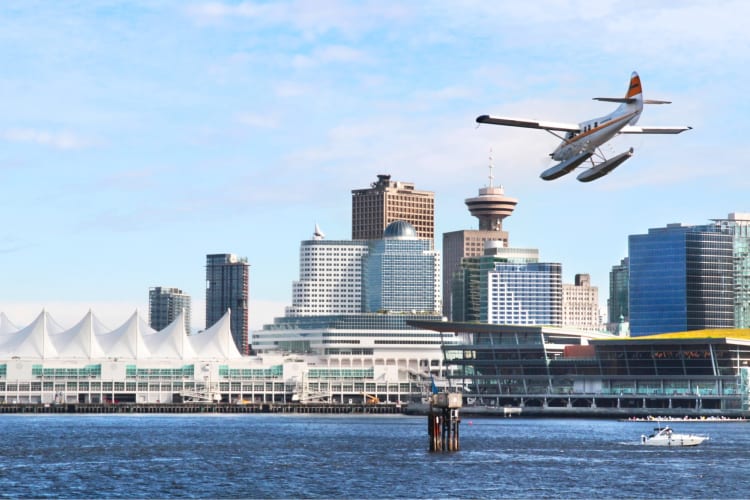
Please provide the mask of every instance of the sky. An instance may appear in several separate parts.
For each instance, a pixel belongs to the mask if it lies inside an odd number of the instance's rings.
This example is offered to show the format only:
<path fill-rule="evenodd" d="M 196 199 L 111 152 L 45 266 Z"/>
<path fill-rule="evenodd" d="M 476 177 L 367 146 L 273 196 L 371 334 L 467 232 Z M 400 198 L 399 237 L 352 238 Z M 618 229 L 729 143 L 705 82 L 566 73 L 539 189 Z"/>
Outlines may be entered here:
<path fill-rule="evenodd" d="M 307 1 L 8 1 L 0 5 L 0 264 L 0 310 L 17 326 L 26 326 L 44 309 L 63 326 L 71 327 L 90 310 L 113 329 L 136 311 L 148 318 L 148 288 L 155 286 L 177 287 L 192 296 L 192 327 L 205 327 L 205 255 L 234 252 L 250 262 L 250 327 L 258 330 L 291 303 L 291 283 L 298 278 L 299 241 L 310 239 L 317 223 L 329 239 L 351 239 L 351 189 L 367 188 L 381 173 L 435 193 L 437 249 L 445 232 L 478 228 L 463 202 L 487 184 L 491 156 L 495 179 L 519 204 L 504 224 L 512 247 L 539 248 L 541 261 L 562 263 L 564 283 L 572 283 L 576 273 L 589 273 L 605 307 L 611 267 L 627 255 L 628 236 L 670 223 L 703 224 L 734 212 L 750 212 L 747 127 L 750 38 L 746 27 L 750 6 L 746 1 L 422 1 L 418 2 L 321 0 Z M 634 148 L 634 156 L 609 175 L 589 184 L 577 182 L 575 173 L 548 183 L 539 178 L 559 140 L 544 131 L 475 124 L 477 115 L 490 114 L 575 123 L 609 113 L 615 106 L 592 97 L 623 97 L 632 70 L 640 73 L 645 99 L 671 99 L 668 106 L 646 106 L 639 125 L 690 125 L 694 129 L 678 135 L 629 135 L 616 138 L 603 148 L 608 155 Z"/>

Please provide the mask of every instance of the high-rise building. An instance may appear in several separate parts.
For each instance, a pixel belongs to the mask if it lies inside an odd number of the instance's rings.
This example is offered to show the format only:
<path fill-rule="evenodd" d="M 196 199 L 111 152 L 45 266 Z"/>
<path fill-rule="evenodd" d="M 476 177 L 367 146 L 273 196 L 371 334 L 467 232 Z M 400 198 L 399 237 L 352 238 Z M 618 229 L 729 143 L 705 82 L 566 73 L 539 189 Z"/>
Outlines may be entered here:
<path fill-rule="evenodd" d="M 750 328 L 750 213 L 734 213 L 728 214 L 727 219 L 715 219 L 714 222 L 720 227 L 721 231 L 732 236 L 733 240 L 733 265 L 734 287 L 734 328 Z"/>
<path fill-rule="evenodd" d="M 149 323 L 152 329 L 159 331 L 163 329 L 170 324 L 178 317 L 180 313 L 184 314 L 185 331 L 189 334 L 191 326 L 191 297 L 178 288 L 158 287 L 153 287 L 149 289 Z"/>
<path fill-rule="evenodd" d="M 443 233 L 443 275 L 442 279 L 443 293 L 443 314 L 450 319 L 454 317 L 452 312 L 453 294 L 452 286 L 453 276 L 460 268 L 461 258 L 479 256 L 483 255 L 485 242 L 490 241 L 498 241 L 507 248 L 509 241 L 507 232 L 503 231 L 502 220 L 512 214 L 517 203 L 517 199 L 505 196 L 503 186 L 494 187 L 492 171 L 493 166 L 490 160 L 489 187 L 480 188 L 478 196 L 464 200 L 471 214 L 477 218 L 479 223 L 479 230 L 463 230 Z"/>
<path fill-rule="evenodd" d="M 580 330 L 595 331 L 601 330 L 602 324 L 599 307 L 598 287 L 591 286 L 590 275 L 586 274 L 576 274 L 574 280 L 574 284 L 562 284 L 562 325 L 565 327 L 574 327 Z"/>
<path fill-rule="evenodd" d="M 452 286 L 454 290 L 453 299 L 454 320 L 461 322 L 513 321 L 522 321 L 514 324 L 552 324 L 534 322 L 542 319 L 542 310 L 555 311 L 549 315 L 559 327 L 562 319 L 561 305 L 562 297 L 560 264 L 551 265 L 557 269 L 554 290 L 550 293 L 549 287 L 545 288 L 540 279 L 545 269 L 549 269 L 547 264 L 539 266 L 539 251 L 535 249 L 527 249 L 503 247 L 501 241 L 486 241 L 484 255 L 462 258 L 460 269 L 454 275 Z M 502 275 L 489 276 L 498 271 L 498 266 L 506 273 Z M 525 277 L 528 281 L 525 285 L 517 280 Z M 505 283 L 499 284 L 499 279 L 506 279 Z"/>
<path fill-rule="evenodd" d="M 244 354 L 249 353 L 249 319 L 248 315 L 249 283 L 249 265 L 246 258 L 241 258 L 233 254 L 208 254 L 207 258 L 206 273 L 206 329 L 214 324 L 229 310 L 231 311 L 230 318 L 232 336 L 239 351 Z"/>
<path fill-rule="evenodd" d="M 733 262 L 733 236 L 722 232 L 719 225 L 685 226 L 678 224 L 670 224 L 663 228 L 649 229 L 648 234 L 629 236 L 629 303 L 631 336 L 714 328 L 731 328 L 734 323 L 734 304 L 735 300 Z"/>
<path fill-rule="evenodd" d="M 612 266 L 609 276 L 608 320 L 609 329 L 612 331 L 619 324 L 623 322 L 629 322 L 629 307 L 628 300 L 629 278 L 629 259 L 625 256 L 618 265 Z"/>
<path fill-rule="evenodd" d="M 461 322 L 480 322 L 483 316 L 481 311 L 485 310 L 484 316 L 486 319 L 486 276 L 489 271 L 494 269 L 495 263 L 514 263 L 518 264 L 535 263 L 539 261 L 539 251 L 535 249 L 527 249 L 504 247 L 503 242 L 492 240 L 485 242 L 484 254 L 480 256 L 464 257 L 461 261 L 459 269 L 453 275 L 451 286 L 453 290 L 452 299 L 453 320 Z"/>
<path fill-rule="evenodd" d="M 486 295 L 486 300 L 481 301 L 483 308 L 480 321 L 491 324 L 536 325 L 562 326 L 562 268 L 560 263 L 537 263 L 524 264 L 506 263 L 495 263 L 494 269 L 486 273 L 486 286 L 482 290 Z"/>
<path fill-rule="evenodd" d="M 312 240 L 301 241 L 299 262 L 300 272 L 299 280 L 292 283 L 292 305 L 286 308 L 285 316 L 305 316 L 347 314 L 353 314 L 362 312 L 362 257 L 367 254 L 368 246 L 367 241 L 327 240 L 316 224 L 315 232 Z"/>
<path fill-rule="evenodd" d="M 392 181 L 390 175 L 378 175 L 378 180 L 367 189 L 352 190 L 352 240 L 370 240 L 382 238 L 384 229 L 392 222 L 399 220 L 408 222 L 416 229 L 419 238 L 428 239 L 432 244 L 434 237 L 434 193 L 429 191 L 420 191 L 415 189 L 413 183 Z"/>
<path fill-rule="evenodd" d="M 389 311 L 394 312 L 425 312 L 434 314 L 441 312 L 440 273 L 440 254 L 433 250 L 431 241 L 419 238 L 414 227 L 406 221 L 395 221 L 388 225 L 382 235 L 382 239 L 369 241 L 368 253 L 363 257 L 362 276 L 363 312 Z"/>

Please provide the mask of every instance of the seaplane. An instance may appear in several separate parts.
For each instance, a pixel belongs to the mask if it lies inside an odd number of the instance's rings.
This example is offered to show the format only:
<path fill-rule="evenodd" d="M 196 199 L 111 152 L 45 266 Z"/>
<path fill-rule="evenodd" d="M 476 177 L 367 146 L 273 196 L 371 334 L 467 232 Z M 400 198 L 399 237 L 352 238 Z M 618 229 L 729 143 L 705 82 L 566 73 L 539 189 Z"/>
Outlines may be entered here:
<path fill-rule="evenodd" d="M 642 112 L 644 104 L 669 104 L 670 100 L 643 100 L 641 81 L 637 72 L 632 72 L 628 88 L 624 97 L 597 97 L 593 100 L 608 102 L 619 103 L 618 108 L 608 115 L 585 121 L 578 124 L 543 121 L 518 118 L 483 115 L 476 118 L 477 123 L 540 129 L 545 130 L 562 140 L 559 145 L 550 155 L 551 159 L 560 162 L 546 170 L 539 176 L 545 180 L 553 180 L 569 173 L 588 161 L 592 165 L 576 177 L 580 182 L 589 182 L 609 174 L 633 155 L 633 148 L 607 159 L 601 150 L 601 146 L 619 134 L 678 134 L 693 128 L 689 126 L 636 126 Z"/>

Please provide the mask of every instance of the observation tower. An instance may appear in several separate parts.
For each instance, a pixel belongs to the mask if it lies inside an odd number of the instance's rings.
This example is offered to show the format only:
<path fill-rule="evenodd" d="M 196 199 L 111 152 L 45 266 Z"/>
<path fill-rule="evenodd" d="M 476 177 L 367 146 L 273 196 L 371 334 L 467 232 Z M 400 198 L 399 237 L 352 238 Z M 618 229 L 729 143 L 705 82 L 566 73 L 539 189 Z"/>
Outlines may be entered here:
<path fill-rule="evenodd" d="M 517 199 L 511 197 L 505 196 L 502 185 L 496 187 L 492 185 L 494 180 L 493 171 L 492 154 L 490 156 L 489 173 L 489 187 L 479 188 L 479 195 L 465 200 L 471 214 L 479 219 L 479 230 L 492 231 L 502 231 L 502 220 L 512 214 L 518 201 Z"/>

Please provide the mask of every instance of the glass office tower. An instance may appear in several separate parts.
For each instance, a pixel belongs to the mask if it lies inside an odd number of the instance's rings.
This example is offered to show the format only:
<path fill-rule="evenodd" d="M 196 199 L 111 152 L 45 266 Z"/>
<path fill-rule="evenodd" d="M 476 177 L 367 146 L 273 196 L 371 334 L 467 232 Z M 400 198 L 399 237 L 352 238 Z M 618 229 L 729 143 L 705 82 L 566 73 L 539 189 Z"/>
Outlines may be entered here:
<path fill-rule="evenodd" d="M 619 265 L 612 266 L 609 276 L 608 320 L 608 322 L 614 324 L 619 322 L 621 317 L 624 322 L 629 322 L 629 307 L 628 300 L 629 278 L 629 258 L 622 259 Z"/>
<path fill-rule="evenodd" d="M 185 331 L 190 335 L 191 321 L 191 297 L 178 288 L 158 287 L 153 287 L 149 289 L 149 325 L 154 329 L 158 331 L 163 329 L 170 324 L 178 317 L 180 313 L 184 313 Z"/>
<path fill-rule="evenodd" d="M 678 224 L 670 224 L 665 228 L 649 229 L 648 234 L 629 236 L 629 299 L 631 336 L 712 328 L 732 328 L 734 323 L 733 239 L 731 235 L 722 233 L 716 225 L 696 226 L 685 226 Z"/>
<path fill-rule="evenodd" d="M 537 263 L 494 263 L 494 270 L 480 276 L 480 281 L 486 282 L 479 289 L 485 300 L 481 300 L 481 322 L 492 324 L 525 325 L 539 325 L 562 326 L 562 271 L 560 263 Z"/>
<path fill-rule="evenodd" d="M 249 265 L 246 258 L 240 258 L 233 254 L 208 254 L 207 258 L 206 273 L 206 328 L 212 327 L 228 310 L 232 311 L 230 317 L 232 336 L 239 352 L 247 355 L 249 351 L 248 299 L 249 279 Z"/>
<path fill-rule="evenodd" d="M 363 257 L 362 272 L 363 290 L 362 288 L 363 312 L 389 311 L 394 312 L 409 312 L 414 311 L 436 313 L 441 311 L 440 274 L 440 265 L 439 254 L 432 249 L 432 241 L 419 238 L 413 226 L 405 221 L 397 221 L 390 224 L 383 233 L 383 239 L 369 241 L 369 252 Z"/>

